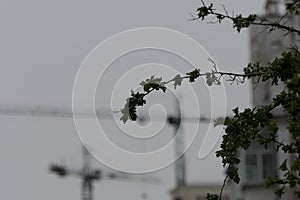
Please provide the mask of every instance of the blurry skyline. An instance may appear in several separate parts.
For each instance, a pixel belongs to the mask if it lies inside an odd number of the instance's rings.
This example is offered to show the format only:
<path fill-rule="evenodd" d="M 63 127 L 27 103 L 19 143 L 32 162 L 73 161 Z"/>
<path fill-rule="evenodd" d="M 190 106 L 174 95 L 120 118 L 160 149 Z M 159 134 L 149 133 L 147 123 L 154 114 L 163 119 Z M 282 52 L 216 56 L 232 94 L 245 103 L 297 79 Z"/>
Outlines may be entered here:
<path fill-rule="evenodd" d="M 216 62 L 222 71 L 241 72 L 243 67 L 249 63 L 249 44 L 248 31 L 244 30 L 238 35 L 229 21 L 222 24 L 208 24 L 199 20 L 195 21 L 188 21 L 202 1 L 195 0 L 183 1 L 160 0 L 144 1 L 137 0 L 121 1 L 114 0 L 106 1 L 69 1 L 39 1 L 35 0 L 21 1 L 1 0 L 0 23 L 1 27 L 0 48 L 0 88 L 1 94 L 0 107 L 5 105 L 44 106 L 54 106 L 71 109 L 73 83 L 77 72 L 83 60 L 96 45 L 110 36 L 129 29 L 150 26 L 169 28 L 185 33 L 199 42 L 208 52 Z M 79 169 L 82 165 L 81 158 L 81 145 L 72 119 L 63 118 L 13 116 L 5 116 L 0 114 L 0 129 L 1 133 L 0 148 L 1 167 L 0 168 L 0 199 L 42 199 L 47 200 L 58 199 L 80 199 L 80 180 L 72 177 L 61 179 L 48 172 L 48 164 L 52 162 L 62 163 Z M 174 185 L 174 166 L 170 166 L 151 175 L 161 177 L 161 185 L 142 184 L 135 182 L 100 181 L 95 183 L 95 199 L 141 199 L 141 193 L 148 193 L 148 199 L 170 199 L 169 191 Z M 209 183 L 217 183 L 222 181 L 223 170 L 213 151 L 205 159 L 199 160 L 198 153 L 203 137 L 200 133 L 186 155 L 187 182 L 204 184 Z M 155 52 L 144 51 L 131 55 L 116 63 L 111 68 L 117 70 L 124 65 L 123 70 L 127 70 L 139 63 L 147 62 L 154 58 L 157 62 L 173 58 L 167 63 L 180 68 L 181 63 L 177 58 Z M 233 87 L 226 82 L 227 106 L 228 113 L 234 107 L 238 106 L 242 108 L 251 105 L 249 83 Z M 226 5 L 227 10 L 245 14 L 252 13 L 262 13 L 264 1 L 254 0 L 234 1 L 213 1 L 221 8 L 222 4 Z M 108 92 L 108 86 L 98 90 L 96 96 L 97 108 L 110 108 L 110 102 L 107 96 L 103 96 L 103 91 Z M 203 92 L 199 94 L 203 101 L 200 106 L 205 116 L 209 114 L 205 85 L 200 81 L 193 86 Z M 167 95 L 161 102 L 169 113 L 173 108 L 172 102 Z M 167 139 L 173 132 L 172 127 L 166 126 L 163 132 Z M 119 144 L 126 145 L 118 136 L 111 135 Z M 153 97 L 151 103 L 160 103 L 160 99 Z M 99 163 L 95 161 L 94 167 L 106 168 Z M 190 125 L 186 124 L 183 129 L 188 132 Z M 200 130 L 206 129 L 207 125 L 200 125 Z M 105 122 L 105 126 L 110 127 L 110 122 Z M 188 105 L 188 99 L 182 98 Z M 113 70 L 106 73 L 115 74 Z M 137 79 L 136 85 L 140 84 Z"/>

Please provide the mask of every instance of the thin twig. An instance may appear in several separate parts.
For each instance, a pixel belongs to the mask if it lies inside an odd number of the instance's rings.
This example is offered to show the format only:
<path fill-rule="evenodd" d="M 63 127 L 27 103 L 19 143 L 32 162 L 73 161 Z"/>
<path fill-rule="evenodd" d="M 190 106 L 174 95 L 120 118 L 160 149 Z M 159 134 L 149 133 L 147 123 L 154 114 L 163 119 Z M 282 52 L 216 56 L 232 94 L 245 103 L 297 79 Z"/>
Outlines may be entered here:
<path fill-rule="evenodd" d="M 294 32 L 300 35 L 300 30 L 295 28 L 291 26 L 287 26 L 283 24 L 281 24 L 277 22 L 269 22 L 265 19 L 259 18 L 260 20 L 260 22 L 254 21 L 249 23 L 252 25 L 262 26 L 270 28 L 272 31 L 275 28 L 281 29 L 286 31 L 289 32 Z M 220 16 L 224 18 L 229 19 L 233 21 L 236 19 L 234 16 L 229 16 L 225 11 L 225 14 L 212 11 L 211 11 L 207 14 L 209 15 Z M 203 1 L 204 0 L 201 0 L 202 3 L 205 8 L 206 6 Z M 196 18 L 199 19 L 201 18 Z"/>
<path fill-rule="evenodd" d="M 221 200 L 224 188 L 225 188 L 228 177 L 229 179 L 229 174 L 227 174 L 223 182 L 219 195 L 219 200 Z"/>

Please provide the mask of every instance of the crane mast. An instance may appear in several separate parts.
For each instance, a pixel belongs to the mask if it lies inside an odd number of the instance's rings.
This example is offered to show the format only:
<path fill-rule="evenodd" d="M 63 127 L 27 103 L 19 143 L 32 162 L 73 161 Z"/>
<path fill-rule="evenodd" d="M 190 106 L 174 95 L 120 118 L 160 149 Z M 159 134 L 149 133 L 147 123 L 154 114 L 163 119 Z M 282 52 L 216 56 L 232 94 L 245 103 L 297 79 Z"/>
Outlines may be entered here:
<path fill-rule="evenodd" d="M 82 169 L 78 170 L 76 170 L 70 169 L 63 165 L 53 164 L 50 165 L 50 172 L 54 173 L 61 177 L 68 176 L 75 176 L 81 178 L 82 181 L 81 186 L 81 199 L 84 200 L 93 200 L 93 182 L 97 180 L 100 180 L 101 176 L 101 171 L 98 169 L 93 169 L 91 166 L 91 157 L 88 151 L 85 146 L 82 146 L 82 155 L 83 165 Z"/>
<path fill-rule="evenodd" d="M 89 175 L 92 174 L 91 163 L 91 161 L 89 153 L 85 147 L 83 145 L 82 149 L 83 155 L 83 170 L 82 168 L 83 173 L 82 188 L 82 200 L 93 200 L 93 195 L 92 197 L 93 191 L 93 186 L 92 184 L 93 178 L 94 177 Z M 97 180 L 96 178 L 95 180 Z"/>
<path fill-rule="evenodd" d="M 175 148 L 175 158 L 177 159 L 175 162 L 175 176 L 176 186 L 182 186 L 186 184 L 185 171 L 185 157 L 183 151 L 184 153 L 184 143 L 185 141 L 184 136 L 184 132 L 182 131 L 181 120 L 181 115 L 180 106 L 178 101 L 175 102 L 175 106 L 176 114 L 173 116 L 169 116 L 168 119 L 169 124 L 174 128 L 175 145 L 174 150 Z"/>

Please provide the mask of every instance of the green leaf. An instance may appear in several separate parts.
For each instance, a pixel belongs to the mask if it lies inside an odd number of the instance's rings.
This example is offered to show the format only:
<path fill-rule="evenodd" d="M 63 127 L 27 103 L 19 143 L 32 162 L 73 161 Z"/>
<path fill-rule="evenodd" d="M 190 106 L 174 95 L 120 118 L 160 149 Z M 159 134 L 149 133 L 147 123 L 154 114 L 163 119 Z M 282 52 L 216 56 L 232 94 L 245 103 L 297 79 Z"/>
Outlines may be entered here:
<path fill-rule="evenodd" d="M 180 74 L 179 74 L 177 75 L 172 79 L 174 81 L 174 85 L 173 83 L 175 90 L 177 86 L 181 86 L 183 80 L 183 76 L 182 78 Z"/>
<path fill-rule="evenodd" d="M 192 71 L 185 74 L 189 76 L 189 80 L 190 82 L 194 82 L 196 78 L 197 79 L 200 75 L 200 69 L 197 68 Z"/>
<path fill-rule="evenodd" d="M 281 171 L 287 171 L 288 167 L 287 169 L 287 159 L 285 159 L 282 163 L 279 168 Z"/>
<path fill-rule="evenodd" d="M 206 199 L 209 200 L 219 200 L 220 199 L 218 195 L 217 194 L 213 194 L 207 193 Z"/>
<path fill-rule="evenodd" d="M 214 120 L 214 127 L 221 125 L 224 125 L 225 121 L 225 118 L 220 117 Z"/>

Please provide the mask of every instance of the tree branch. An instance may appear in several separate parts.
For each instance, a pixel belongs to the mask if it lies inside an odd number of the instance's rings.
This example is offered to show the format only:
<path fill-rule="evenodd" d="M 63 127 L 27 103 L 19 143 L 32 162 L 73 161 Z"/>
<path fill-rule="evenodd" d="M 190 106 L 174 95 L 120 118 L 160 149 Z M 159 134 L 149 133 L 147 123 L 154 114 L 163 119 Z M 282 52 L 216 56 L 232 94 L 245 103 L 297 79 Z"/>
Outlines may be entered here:
<path fill-rule="evenodd" d="M 203 0 L 201 0 L 203 6 L 199 8 L 198 7 L 197 13 L 198 11 L 198 18 L 194 18 L 194 20 L 198 20 L 199 19 L 204 20 L 206 16 L 212 15 L 216 17 L 218 22 L 221 23 L 222 20 L 227 19 L 231 20 L 233 23 L 235 28 L 237 28 L 238 32 L 243 28 L 247 28 L 251 25 L 253 25 L 262 26 L 270 29 L 271 32 L 274 28 L 280 29 L 286 31 L 289 33 L 293 32 L 298 34 L 299 36 L 300 34 L 300 30 L 292 26 L 288 26 L 284 24 L 281 23 L 284 17 L 288 16 L 288 14 L 287 14 L 277 22 L 269 22 L 264 18 L 260 18 L 255 15 L 250 15 L 247 17 L 243 17 L 240 15 L 235 16 L 230 16 L 224 6 L 223 5 L 223 9 L 225 13 L 216 12 L 214 8 L 213 9 L 213 4 L 209 4 L 211 5 L 209 6 L 206 5 Z"/>

